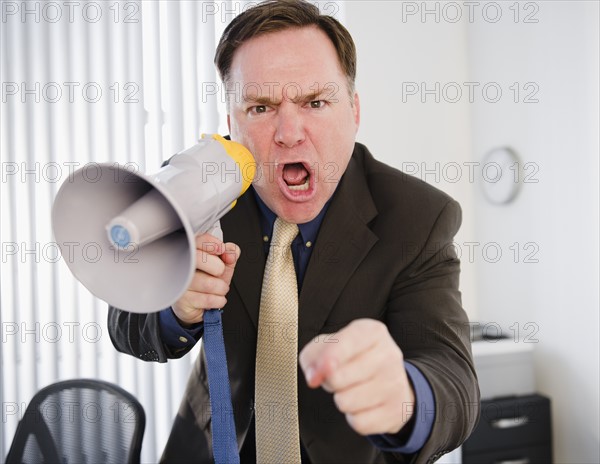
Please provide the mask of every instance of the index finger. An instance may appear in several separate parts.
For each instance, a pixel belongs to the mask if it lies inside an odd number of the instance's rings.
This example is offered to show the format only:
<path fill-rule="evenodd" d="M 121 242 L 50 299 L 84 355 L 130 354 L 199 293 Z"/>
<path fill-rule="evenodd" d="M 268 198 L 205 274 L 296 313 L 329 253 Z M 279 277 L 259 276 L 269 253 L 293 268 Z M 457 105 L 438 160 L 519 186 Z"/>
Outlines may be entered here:
<path fill-rule="evenodd" d="M 321 336 L 316 338 L 304 347 L 300 354 L 299 361 L 309 384 L 313 388 L 321 385 L 332 372 L 339 366 L 348 362 L 358 355 L 369 350 L 379 343 L 382 337 L 382 331 L 387 330 L 384 324 L 379 321 L 368 319 L 357 319 L 329 338 Z"/>

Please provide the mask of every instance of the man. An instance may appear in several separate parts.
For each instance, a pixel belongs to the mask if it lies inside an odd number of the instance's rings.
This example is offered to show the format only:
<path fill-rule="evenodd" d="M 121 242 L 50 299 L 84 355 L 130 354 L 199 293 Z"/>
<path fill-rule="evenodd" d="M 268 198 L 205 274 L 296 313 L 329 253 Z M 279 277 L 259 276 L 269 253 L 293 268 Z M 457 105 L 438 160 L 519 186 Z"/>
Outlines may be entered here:
<path fill-rule="evenodd" d="M 187 293 L 171 307 L 158 314 L 141 316 L 110 308 L 109 329 L 116 348 L 144 359 L 163 361 L 185 355 L 202 334 L 203 313 L 210 308 L 224 308 L 223 322 L 238 445 L 242 462 L 261 461 L 262 419 L 266 406 L 257 398 L 263 374 L 258 359 L 265 318 L 263 276 L 278 248 L 268 245 L 280 224 L 298 224 L 297 236 L 291 245 L 298 288 L 297 322 L 271 325 L 272 337 L 287 336 L 300 356 L 293 411 L 270 411 L 282 432 L 290 422 L 299 423 L 299 448 L 303 462 L 356 463 L 387 462 L 431 462 L 462 443 L 476 424 L 479 410 L 479 394 L 470 352 L 468 322 L 461 305 L 458 288 L 459 264 L 450 244 L 460 225 L 460 207 L 451 198 L 430 186 L 376 161 L 364 146 L 354 142 L 360 119 L 360 100 L 354 88 L 356 53 L 350 34 L 333 18 L 320 15 L 317 8 L 307 2 L 265 2 L 237 16 L 224 32 L 214 59 L 228 92 L 228 124 L 232 139 L 245 145 L 258 161 L 258 173 L 252 186 L 221 221 L 226 243 L 206 234 L 197 238 L 197 272 Z M 163 456 L 165 462 L 212 462 L 210 415 L 205 359 L 199 355 Z M 273 363 L 283 354 L 267 351 Z"/>

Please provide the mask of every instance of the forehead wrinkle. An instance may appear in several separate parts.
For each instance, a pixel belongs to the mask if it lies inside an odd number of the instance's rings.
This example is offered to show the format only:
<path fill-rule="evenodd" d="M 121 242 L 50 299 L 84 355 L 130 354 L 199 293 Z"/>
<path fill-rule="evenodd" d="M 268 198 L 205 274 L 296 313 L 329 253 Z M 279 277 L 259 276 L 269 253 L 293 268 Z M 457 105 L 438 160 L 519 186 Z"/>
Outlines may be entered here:
<path fill-rule="evenodd" d="M 287 101 L 296 104 L 322 99 L 333 101 L 338 89 L 347 88 L 352 101 L 352 90 L 342 69 L 335 49 L 328 36 L 318 29 L 308 28 L 274 32 L 250 39 L 239 47 L 233 57 L 228 82 L 235 82 L 241 98 L 238 102 L 279 106 Z M 283 53 L 281 47 L 282 42 L 289 43 L 289 53 Z M 291 87 L 284 89 L 285 83 L 290 83 Z M 332 82 L 337 83 L 334 87 L 329 86 Z"/>
<path fill-rule="evenodd" d="M 301 92 L 293 98 L 288 98 L 286 95 L 281 98 L 272 98 L 269 96 L 261 96 L 263 95 L 256 96 L 245 94 L 244 97 L 244 101 L 248 103 L 254 103 L 260 105 L 274 106 L 278 106 L 282 103 L 283 99 L 290 101 L 295 104 L 300 103 L 304 103 L 313 101 L 319 99 L 325 92 L 324 88 L 323 90 L 317 91 L 313 91 L 306 94 Z"/>
<path fill-rule="evenodd" d="M 248 103 L 255 103 L 259 105 L 273 106 L 277 106 L 281 104 L 282 99 L 273 99 L 267 96 L 254 96 L 244 95 L 244 101 Z"/>
<path fill-rule="evenodd" d="M 307 94 L 301 94 L 290 100 L 295 103 L 302 102 L 308 102 L 316 100 L 318 100 L 320 96 L 322 96 L 324 92 L 323 90 L 319 91 L 314 91 Z"/>

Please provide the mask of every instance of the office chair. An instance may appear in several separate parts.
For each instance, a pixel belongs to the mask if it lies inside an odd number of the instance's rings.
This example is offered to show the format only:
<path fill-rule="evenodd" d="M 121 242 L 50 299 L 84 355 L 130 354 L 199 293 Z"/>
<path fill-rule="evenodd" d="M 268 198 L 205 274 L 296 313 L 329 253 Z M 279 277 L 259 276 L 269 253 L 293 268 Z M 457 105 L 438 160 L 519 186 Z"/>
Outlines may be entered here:
<path fill-rule="evenodd" d="M 131 394 L 119 387 L 105 381 L 89 379 L 75 379 L 55 383 L 40 390 L 32 399 L 19 423 L 10 449 L 6 459 L 6 464 L 54 464 L 139 463 L 143 435 L 145 427 L 145 414 L 142 406 Z"/>

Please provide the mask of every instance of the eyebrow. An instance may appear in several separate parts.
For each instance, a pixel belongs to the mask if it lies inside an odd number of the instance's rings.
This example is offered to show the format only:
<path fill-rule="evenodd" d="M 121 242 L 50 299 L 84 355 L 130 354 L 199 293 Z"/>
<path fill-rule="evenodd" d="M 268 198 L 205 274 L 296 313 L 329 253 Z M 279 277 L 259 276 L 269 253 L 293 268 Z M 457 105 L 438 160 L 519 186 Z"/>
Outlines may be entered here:
<path fill-rule="evenodd" d="M 282 103 L 282 99 L 274 100 L 267 96 L 260 96 L 254 97 L 250 96 L 246 96 L 244 99 L 245 102 L 252 103 L 259 105 L 274 106 L 278 106 Z M 298 95 L 294 98 L 290 99 L 293 103 L 304 102 L 308 102 L 318 100 L 320 96 L 324 94 L 325 89 L 321 89 L 323 90 L 311 92 L 307 94 L 302 94 Z"/>

